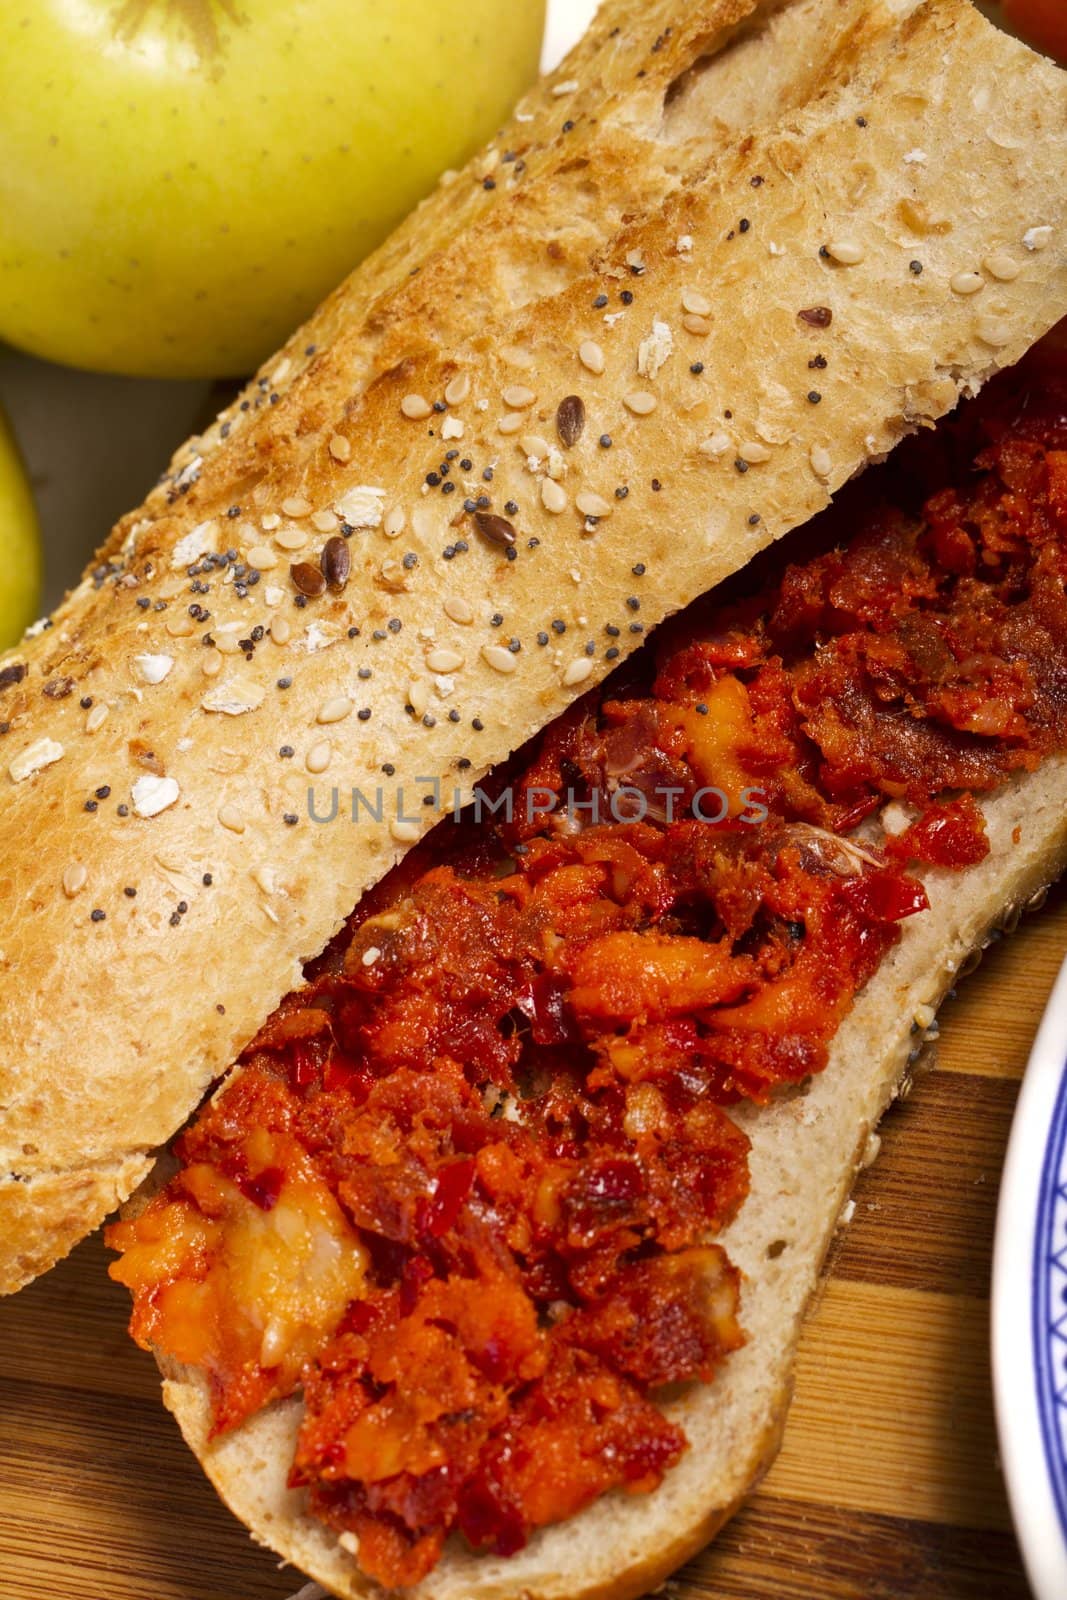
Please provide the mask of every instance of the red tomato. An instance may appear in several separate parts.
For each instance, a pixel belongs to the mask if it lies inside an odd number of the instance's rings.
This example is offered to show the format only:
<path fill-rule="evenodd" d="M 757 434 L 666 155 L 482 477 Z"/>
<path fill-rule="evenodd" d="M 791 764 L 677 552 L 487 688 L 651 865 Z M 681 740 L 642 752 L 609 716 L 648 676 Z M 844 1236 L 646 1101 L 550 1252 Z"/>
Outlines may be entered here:
<path fill-rule="evenodd" d="M 1067 64 L 1067 5 L 1064 0 L 1003 0 L 1003 11 L 1008 24 L 1041 50 Z"/>

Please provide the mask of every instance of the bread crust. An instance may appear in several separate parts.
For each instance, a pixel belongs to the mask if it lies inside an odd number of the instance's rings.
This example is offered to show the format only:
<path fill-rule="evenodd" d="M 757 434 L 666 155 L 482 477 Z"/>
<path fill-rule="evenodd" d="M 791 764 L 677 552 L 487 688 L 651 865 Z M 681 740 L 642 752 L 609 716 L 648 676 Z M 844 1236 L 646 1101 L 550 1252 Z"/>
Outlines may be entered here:
<path fill-rule="evenodd" d="M 743 1274 L 741 1317 L 749 1340 L 709 1385 L 697 1387 L 665 1409 L 688 1433 L 690 1449 L 653 1495 L 611 1494 L 568 1522 L 538 1533 L 526 1550 L 509 1560 L 473 1555 L 453 1540 L 438 1568 L 408 1593 L 413 1600 L 630 1600 L 652 1589 L 714 1536 L 773 1461 L 784 1428 L 796 1341 L 828 1247 L 879 1120 L 894 1096 L 920 1036 L 972 951 L 981 948 L 996 923 L 1009 920 L 1067 865 L 1067 758 L 1055 758 L 983 804 L 991 855 L 962 874 L 935 868 L 924 874 L 931 910 L 902 924 L 901 939 L 856 1001 L 832 1044 L 828 1066 L 799 1094 L 733 1112 L 752 1140 L 750 1196 L 720 1241 Z M 201 1373 L 162 1361 L 164 1399 L 222 1498 L 259 1539 L 345 1600 L 379 1600 L 385 1592 L 365 1577 L 327 1528 L 305 1514 L 302 1494 L 284 1487 L 302 1409 L 298 1398 L 275 1405 L 215 1444 L 209 1443 L 210 1396 Z"/>
<path fill-rule="evenodd" d="M 910 429 L 939 416 L 1067 312 L 1067 79 L 955 0 L 698 0 L 608 0 L 589 39 L 470 168 L 447 184 L 333 296 L 215 427 L 180 451 L 163 483 L 115 531 L 96 566 L 51 619 L 0 664 L 3 922 L 0 932 L 0 1291 L 12 1291 L 54 1262 L 122 1196 L 340 925 L 354 903 L 436 815 L 414 801 L 432 776 L 450 801 L 605 673 L 652 626 L 824 506 L 831 492 Z M 348 588 L 297 607 L 279 532 L 313 561 L 342 515 L 353 525 Z M 382 824 L 316 826 L 306 811 L 312 781 L 321 813 L 338 791 L 386 789 Z M 517 529 L 513 561 L 461 509 L 481 491 Z M 571 393 L 585 401 L 585 433 L 566 451 L 554 436 L 556 406 Z M 246 587 L 234 568 L 196 571 L 200 545 L 234 549 L 261 577 Z M 404 397 L 458 396 L 446 416 L 405 417 Z M 449 448 L 458 449 L 456 494 L 425 482 Z M 960 204 L 958 173 L 978 162 L 984 177 Z M 388 821 L 403 788 L 414 825 Z M 825 306 L 829 326 L 797 317 Z"/>

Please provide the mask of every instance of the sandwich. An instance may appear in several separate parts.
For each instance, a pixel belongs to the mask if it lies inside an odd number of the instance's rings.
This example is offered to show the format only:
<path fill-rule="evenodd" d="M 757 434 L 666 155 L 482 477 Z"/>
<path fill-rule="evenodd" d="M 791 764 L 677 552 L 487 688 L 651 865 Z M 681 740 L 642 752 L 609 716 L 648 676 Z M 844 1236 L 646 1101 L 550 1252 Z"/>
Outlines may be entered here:
<path fill-rule="evenodd" d="M 17 1290 L 142 1186 L 111 1235 L 139 1337 L 161 1361 L 165 1398 L 213 1482 L 252 1532 L 340 1596 L 637 1596 L 655 1585 L 720 1526 L 774 1456 L 800 1318 L 869 1137 L 955 974 L 990 931 L 1055 877 L 1065 859 L 1067 395 L 1055 325 L 1067 312 L 1067 81 L 966 4 L 608 0 L 587 39 L 468 170 L 451 178 L 338 292 L 119 526 L 76 591 L 0 665 L 6 871 L 0 1286 Z"/>

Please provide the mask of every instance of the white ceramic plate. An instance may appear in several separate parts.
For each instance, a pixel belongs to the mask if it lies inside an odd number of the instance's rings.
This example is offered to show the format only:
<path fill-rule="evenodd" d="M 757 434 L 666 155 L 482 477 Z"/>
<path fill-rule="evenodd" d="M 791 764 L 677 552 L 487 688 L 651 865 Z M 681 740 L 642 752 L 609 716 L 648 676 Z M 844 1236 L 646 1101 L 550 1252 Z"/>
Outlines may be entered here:
<path fill-rule="evenodd" d="M 999 1201 L 993 1269 L 993 1363 L 995 1396 L 1002 1462 L 1020 1543 L 1036 1600 L 1064 1600 L 1067 1595 L 1067 966 L 1065 962 L 1051 996 L 1026 1072 L 1013 1124 Z"/>

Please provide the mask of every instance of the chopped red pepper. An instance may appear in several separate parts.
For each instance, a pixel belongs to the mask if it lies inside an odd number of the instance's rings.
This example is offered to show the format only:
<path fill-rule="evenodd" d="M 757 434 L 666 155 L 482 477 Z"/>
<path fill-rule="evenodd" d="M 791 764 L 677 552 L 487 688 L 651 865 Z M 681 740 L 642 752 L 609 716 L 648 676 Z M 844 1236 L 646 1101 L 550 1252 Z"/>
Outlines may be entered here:
<path fill-rule="evenodd" d="M 1025 369 L 929 440 L 906 447 L 884 475 L 855 488 L 808 537 L 813 549 L 754 595 L 701 604 L 493 778 L 517 796 L 512 822 L 441 828 L 360 904 L 345 931 L 250 1045 L 238 1073 L 177 1142 L 180 1173 L 140 1216 L 110 1232 L 125 1258 L 111 1270 L 134 1290 L 136 1336 L 206 1368 L 214 1386 L 218 1432 L 300 1385 L 306 1406 L 291 1477 L 319 1518 L 358 1537 L 362 1568 L 390 1588 L 428 1573 L 450 1532 L 504 1555 L 609 1489 L 652 1489 L 686 1446 L 655 1401 L 662 1386 L 707 1379 L 740 1343 L 738 1274 L 714 1240 L 745 1201 L 748 1139 L 726 1109 L 739 1098 L 759 1102 L 823 1069 L 838 1023 L 926 896 L 911 863 L 965 871 L 989 849 L 976 797 L 1067 744 L 1067 385 L 1050 375 L 1028 393 Z M 726 797 L 719 822 L 699 820 L 698 797 L 715 789 Z M 906 825 L 882 836 L 872 818 L 891 803 Z M 559 803 L 550 815 L 525 803 L 546 790 Z M 567 819 L 567 791 L 585 808 Z"/>

